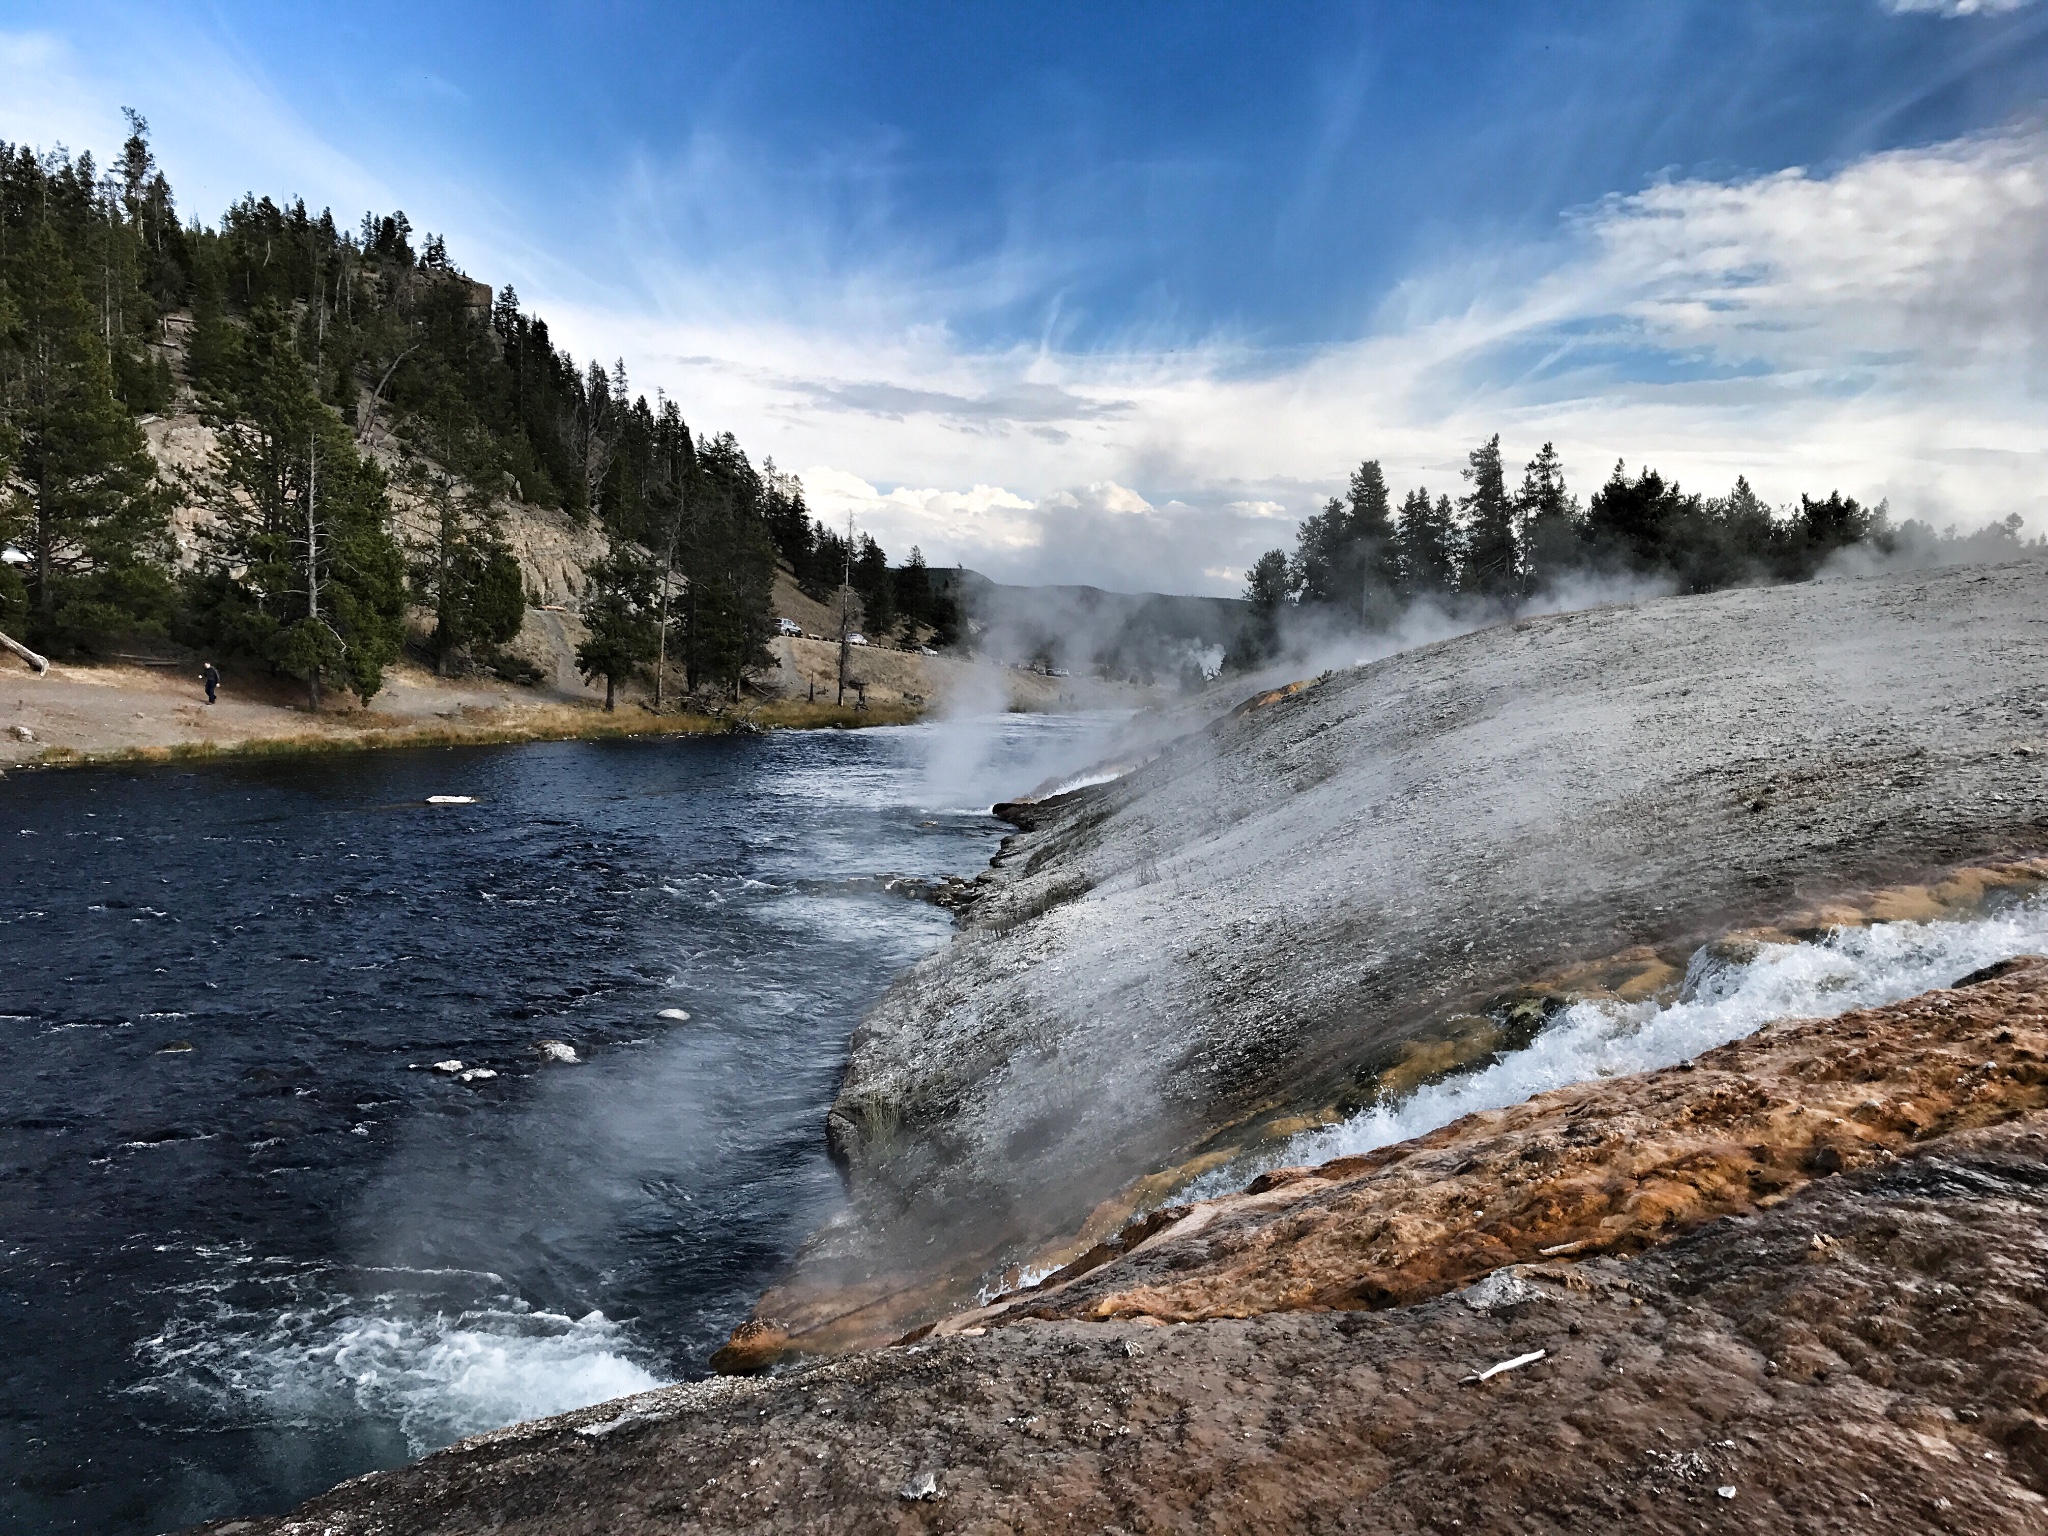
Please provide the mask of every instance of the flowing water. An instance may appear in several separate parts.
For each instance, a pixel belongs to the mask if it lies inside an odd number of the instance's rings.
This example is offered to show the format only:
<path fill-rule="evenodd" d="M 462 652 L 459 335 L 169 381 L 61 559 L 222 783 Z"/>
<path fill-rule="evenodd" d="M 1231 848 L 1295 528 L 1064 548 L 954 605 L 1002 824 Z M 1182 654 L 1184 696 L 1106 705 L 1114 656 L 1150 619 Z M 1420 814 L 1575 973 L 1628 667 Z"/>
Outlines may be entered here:
<path fill-rule="evenodd" d="M 1582 1001 L 1565 1008 L 1529 1045 L 1389 1103 L 1375 1105 L 1340 1123 L 1299 1133 L 1280 1150 L 1200 1180 L 1177 1198 L 1200 1198 L 1234 1191 L 1262 1168 L 1315 1163 L 1362 1153 L 1421 1136 L 1474 1112 L 1516 1105 L 1540 1093 L 1588 1080 L 1673 1066 L 1785 1018 L 1835 1016 L 1920 995 L 1991 963 L 2029 953 L 2048 953 L 2048 898 L 2011 901 L 1979 917 L 1947 921 L 1882 923 L 1836 931 L 1817 941 L 1763 945 L 1741 962 L 1716 961 L 1707 949 L 1696 954 L 1677 998 L 1659 1002 Z"/>
<path fill-rule="evenodd" d="M 879 890 L 875 875 L 973 873 L 1006 830 L 985 814 L 991 801 L 1088 762 L 1110 726 L 1102 717 L 1010 717 L 942 726 L 727 739 L 523 746 L 167 769 L 17 775 L 0 784 L 0 1306 L 0 1530 L 151 1532 L 225 1514 L 278 1510 L 359 1471 L 395 1464 L 461 1435 L 693 1375 L 840 1194 L 821 1133 L 854 1022 L 900 969 L 947 940 L 952 922 L 941 910 Z"/>

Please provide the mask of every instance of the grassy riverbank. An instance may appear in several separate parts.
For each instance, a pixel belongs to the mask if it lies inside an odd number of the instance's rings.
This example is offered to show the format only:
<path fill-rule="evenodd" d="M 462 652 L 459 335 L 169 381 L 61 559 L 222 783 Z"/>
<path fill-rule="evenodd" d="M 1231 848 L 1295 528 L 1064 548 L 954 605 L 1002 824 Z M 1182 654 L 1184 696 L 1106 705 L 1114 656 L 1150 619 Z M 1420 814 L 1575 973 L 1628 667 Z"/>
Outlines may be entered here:
<path fill-rule="evenodd" d="M 875 703 L 865 710 L 794 700 L 657 712 L 638 700 L 608 713 L 591 701 L 539 699 L 500 685 L 446 682 L 407 668 L 369 710 L 342 702 L 314 714 L 293 698 L 272 695 L 248 682 L 228 688 L 217 706 L 204 705 L 185 680 L 135 667 L 60 667 L 42 679 L 25 674 L 0 681 L 0 768 L 166 763 L 388 749 L 677 735 L 715 735 L 755 729 L 839 729 L 910 723 L 923 709 L 902 702 Z"/>

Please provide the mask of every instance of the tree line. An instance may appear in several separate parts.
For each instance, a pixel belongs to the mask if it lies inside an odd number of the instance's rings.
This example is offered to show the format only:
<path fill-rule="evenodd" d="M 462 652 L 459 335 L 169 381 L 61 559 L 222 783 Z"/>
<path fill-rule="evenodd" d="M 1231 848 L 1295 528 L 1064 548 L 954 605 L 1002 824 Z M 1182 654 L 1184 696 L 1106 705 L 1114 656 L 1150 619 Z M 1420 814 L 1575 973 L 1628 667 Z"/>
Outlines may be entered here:
<path fill-rule="evenodd" d="M 871 539 L 852 548 L 808 515 L 796 478 L 754 466 L 731 434 L 693 436 L 673 401 L 632 394 L 623 366 L 579 365 L 507 286 L 495 295 L 457 268 L 439 235 L 418 236 L 404 213 L 366 214 L 353 230 L 303 204 L 245 195 L 212 227 L 182 220 L 141 118 L 130 112 L 130 134 L 112 164 L 0 142 L 0 571 L 0 627 L 55 655 L 103 656 L 152 638 L 228 653 L 302 682 L 316 702 L 325 683 L 371 698 L 403 646 L 408 603 L 431 615 L 423 649 L 438 671 L 466 661 L 518 677 L 532 670 L 501 651 L 519 631 L 529 598 L 501 521 L 508 497 L 600 526 L 610 553 L 587 573 L 580 667 L 608 689 L 658 663 L 657 695 L 673 670 L 685 689 L 736 689 L 745 670 L 768 664 L 777 558 L 815 593 L 851 576 L 874 628 L 941 619 L 920 558 L 894 569 Z M 185 402 L 216 434 L 208 463 L 176 474 L 159 472 L 143 423 Z M 393 530 L 393 491 L 408 492 L 427 528 L 402 544 Z"/>
<path fill-rule="evenodd" d="M 1807 580 L 1837 553 L 1861 545 L 1883 556 L 1988 541 L 1999 548 L 2019 548 L 2017 516 L 1964 540 L 1914 521 L 1895 528 L 1883 505 L 1871 509 L 1835 491 L 1779 513 L 1759 498 L 1743 476 L 1723 497 L 1690 493 L 1647 466 L 1632 476 L 1621 461 L 1586 503 L 1568 489 L 1560 456 L 1549 442 L 1524 466 L 1519 486 L 1511 488 L 1497 434 L 1470 454 L 1458 496 L 1413 487 L 1396 506 L 1379 462 L 1367 459 L 1351 476 L 1347 491 L 1301 523 L 1294 551 L 1270 549 L 1245 574 L 1250 614 L 1225 664 L 1246 669 L 1282 654 L 1290 636 L 1389 629 L 1413 605 L 1424 602 L 1449 613 L 1482 616 L 1554 597 L 1589 579 L 1633 579 L 1683 593 L 1702 593 L 1734 585 Z"/>

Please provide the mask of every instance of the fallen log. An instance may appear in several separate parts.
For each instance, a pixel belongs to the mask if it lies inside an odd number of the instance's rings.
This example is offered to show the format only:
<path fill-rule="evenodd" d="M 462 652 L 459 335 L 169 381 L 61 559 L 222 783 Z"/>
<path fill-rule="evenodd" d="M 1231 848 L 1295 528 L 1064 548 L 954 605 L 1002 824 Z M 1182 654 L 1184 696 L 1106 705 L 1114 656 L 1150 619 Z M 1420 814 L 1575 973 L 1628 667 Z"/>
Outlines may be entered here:
<path fill-rule="evenodd" d="M 12 653 L 20 658 L 40 675 L 47 673 L 49 666 L 48 660 L 8 636 L 4 632 L 0 632 L 0 648 Z"/>

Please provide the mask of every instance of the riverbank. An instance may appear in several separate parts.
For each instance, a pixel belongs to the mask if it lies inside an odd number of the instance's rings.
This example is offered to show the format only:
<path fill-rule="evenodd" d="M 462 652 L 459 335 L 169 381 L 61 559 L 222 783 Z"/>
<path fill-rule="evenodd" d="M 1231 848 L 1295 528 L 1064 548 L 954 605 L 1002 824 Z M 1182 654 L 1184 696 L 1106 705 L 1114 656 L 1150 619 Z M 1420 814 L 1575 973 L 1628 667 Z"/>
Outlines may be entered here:
<path fill-rule="evenodd" d="M 595 700 L 560 698 L 488 680 L 445 681 L 406 663 L 392 669 L 387 686 L 367 708 L 347 698 L 333 699 L 317 714 L 272 680 L 228 675 L 218 703 L 209 706 L 196 680 L 165 669 L 133 665 L 81 666 L 58 664 L 40 678 L 24 668 L 0 673 L 0 768 L 108 763 L 148 763 L 325 752 L 667 735 L 720 734 L 738 729 L 835 728 L 903 724 L 922 717 L 924 708 L 898 700 L 871 701 L 867 709 L 794 699 L 749 700 L 718 712 L 655 711 L 635 697 L 608 713 Z"/>
<path fill-rule="evenodd" d="M 1042 807 L 1008 843 L 960 941 L 908 973 L 861 1025 L 828 1127 L 855 1198 L 757 1312 L 799 1352 L 890 1339 L 959 1308 L 1012 1272 L 1063 1263 L 1186 1179 L 1467 1059 L 1474 1042 L 1507 1030 L 1534 980 L 1637 951 L 1648 961 L 1643 990 L 1679 983 L 1685 955 L 1732 929 L 1775 923 L 1825 897 L 1936 880 L 1955 867 L 2032 856 L 2048 846 L 2047 562 L 1758 589 L 1520 620 L 1353 668 L 1182 737 L 1134 772 Z"/>

